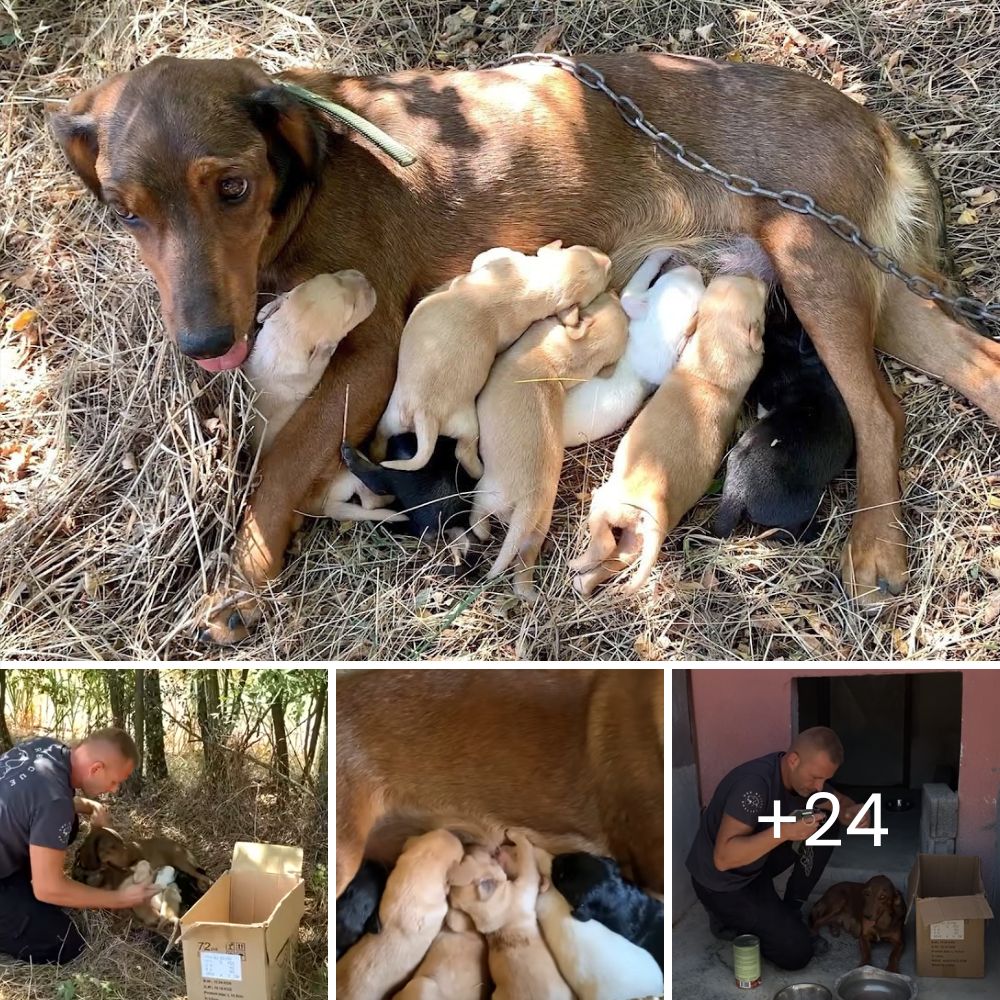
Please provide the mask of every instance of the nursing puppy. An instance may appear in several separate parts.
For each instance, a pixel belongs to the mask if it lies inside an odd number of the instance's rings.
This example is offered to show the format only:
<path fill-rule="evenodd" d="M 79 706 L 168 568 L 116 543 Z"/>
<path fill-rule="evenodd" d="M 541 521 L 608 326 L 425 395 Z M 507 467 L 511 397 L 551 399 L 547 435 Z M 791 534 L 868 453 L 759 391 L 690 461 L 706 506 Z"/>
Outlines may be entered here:
<path fill-rule="evenodd" d="M 564 250 L 558 242 L 539 249 L 537 256 L 505 253 L 488 258 L 485 264 L 433 291 L 416 306 L 402 331 L 395 386 L 375 435 L 371 454 L 381 460 L 388 437 L 412 429 L 418 437 L 418 450 L 414 458 L 387 462 L 389 468 L 412 470 L 421 468 L 431 457 L 439 433 L 457 439 L 455 454 L 470 475 L 478 479 L 484 471 L 477 450 L 479 432 L 475 399 L 486 382 L 495 357 L 511 345 L 534 321 L 589 302 L 607 288 L 611 259 L 596 250 L 578 245 Z"/>
<path fill-rule="evenodd" d="M 612 931 L 648 952 L 663 971 L 664 923 L 663 903 L 650 897 L 634 885 L 622 879 L 619 867 L 613 859 L 577 852 L 558 855 L 552 861 L 552 883 L 573 909 L 573 917 L 580 921 L 596 920 Z"/>
<path fill-rule="evenodd" d="M 762 281 L 747 277 L 722 276 L 713 279 L 700 302 L 696 327 L 678 362 L 626 433 L 616 452 L 610 479 L 593 493 L 588 521 L 590 541 L 588 549 L 570 564 L 575 590 L 588 597 L 601 582 L 635 564 L 634 574 L 623 589 L 635 593 L 649 578 L 665 537 L 704 494 L 722 460 L 744 397 L 761 366 L 763 315 L 767 288 Z M 621 529 L 621 539 L 615 539 L 614 529 Z"/>
<path fill-rule="evenodd" d="M 449 908 L 444 927 L 437 936 L 409 984 L 395 996 L 394 1000 L 487 1000 L 489 979 L 486 942 L 467 915 L 454 908 Z"/>
<path fill-rule="evenodd" d="M 148 862 L 143 860 L 134 865 L 130 874 L 122 881 L 121 885 L 148 885 L 154 883 L 162 887 L 162 891 L 149 899 L 146 903 L 132 908 L 132 912 L 145 926 L 167 932 L 171 934 L 177 928 L 182 904 L 180 892 L 174 881 L 174 869 L 168 866 L 161 868 L 154 879 L 153 870 Z"/>
<path fill-rule="evenodd" d="M 533 584 L 533 568 L 550 525 L 564 455 L 562 418 L 566 390 L 576 380 L 592 378 L 620 358 L 627 340 L 627 318 L 614 293 L 604 293 L 580 312 L 578 326 L 566 326 L 553 317 L 536 323 L 496 362 L 477 403 L 485 472 L 478 485 L 471 516 L 473 533 L 482 540 L 490 538 L 489 516 L 495 516 L 508 523 L 507 536 L 486 578 L 499 577 L 518 556 L 521 562 L 514 576 L 514 592 L 527 601 L 535 601 L 539 594 Z"/>
<path fill-rule="evenodd" d="M 854 450 L 853 428 L 847 407 L 801 324 L 780 292 L 776 292 L 765 325 L 763 366 L 747 397 L 767 414 L 743 434 L 728 456 L 722 499 L 711 530 L 720 537 L 728 537 L 744 519 L 762 526 L 782 528 L 794 538 L 809 542 L 819 531 L 815 516 L 823 494 L 830 482 L 844 470 Z"/>
<path fill-rule="evenodd" d="M 459 548 L 464 552 L 468 548 L 467 535 L 475 481 L 455 459 L 454 451 L 456 443 L 452 438 L 439 437 L 431 458 L 421 469 L 410 471 L 403 471 L 376 464 L 346 442 L 341 446 L 341 453 L 348 470 L 376 495 L 392 495 L 391 508 L 405 515 L 398 527 L 433 545 L 440 536 L 452 544 L 462 537 L 466 543 Z M 416 452 L 416 439 L 414 434 L 402 434 L 390 438 L 387 443 L 387 458 L 411 458 Z"/>
<path fill-rule="evenodd" d="M 380 934 L 363 936 L 336 964 L 337 996 L 342 1000 L 382 1000 L 402 987 L 420 963 L 441 928 L 448 909 L 447 899 L 449 871 L 463 859 L 462 843 L 446 830 L 436 830 L 408 841 L 388 879 L 379 909 Z"/>
<path fill-rule="evenodd" d="M 490 972 L 495 984 L 493 1000 L 573 1000 L 573 993 L 566 984 L 541 936 L 535 911 L 541 879 L 531 843 L 520 834 L 510 834 L 515 846 L 508 856 L 507 871 L 484 850 L 470 852 L 453 874 L 449 899 L 452 905 L 470 916 L 478 930 L 486 936 Z"/>
<path fill-rule="evenodd" d="M 663 992 L 663 973 L 649 953 L 595 920 L 581 921 L 573 917 L 572 908 L 563 895 L 552 885 L 544 884 L 551 879 L 553 855 L 535 847 L 535 856 L 543 881 L 536 908 L 537 916 L 546 943 L 555 959 L 561 974 L 579 1000 L 634 1000 L 638 997 L 657 996 Z M 503 847 L 499 861 L 503 866 L 506 849 Z"/>
<path fill-rule="evenodd" d="M 378 910 L 388 876 L 388 871 L 385 866 L 367 859 L 358 872 L 336 902 L 336 956 L 338 960 L 365 932 L 378 933 L 380 929 Z"/>

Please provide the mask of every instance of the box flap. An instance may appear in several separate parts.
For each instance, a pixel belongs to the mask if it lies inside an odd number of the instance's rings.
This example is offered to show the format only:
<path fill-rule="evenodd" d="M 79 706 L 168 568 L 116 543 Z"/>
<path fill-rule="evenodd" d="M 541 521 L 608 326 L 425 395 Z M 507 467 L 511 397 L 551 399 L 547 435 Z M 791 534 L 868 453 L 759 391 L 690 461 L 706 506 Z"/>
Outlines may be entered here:
<path fill-rule="evenodd" d="M 239 842 L 234 847 L 232 863 L 232 871 L 243 871 L 264 872 L 272 874 L 301 876 L 303 865 L 303 849 L 298 847 L 245 842 Z"/>
<path fill-rule="evenodd" d="M 227 923 L 230 919 L 230 887 L 231 875 L 226 871 L 207 891 L 180 919 L 180 924 L 185 931 L 190 927 L 197 923 L 207 922 L 212 923 Z"/>
<path fill-rule="evenodd" d="M 297 936 L 298 926 L 304 914 L 305 906 L 305 882 L 301 882 L 277 905 L 265 930 L 265 937 L 268 956 L 271 961 L 275 960 L 290 937 Z"/>
<path fill-rule="evenodd" d="M 917 911 L 920 921 L 924 926 L 950 920 L 984 920 L 993 918 L 992 910 L 984 897 L 979 895 L 920 899 Z"/>

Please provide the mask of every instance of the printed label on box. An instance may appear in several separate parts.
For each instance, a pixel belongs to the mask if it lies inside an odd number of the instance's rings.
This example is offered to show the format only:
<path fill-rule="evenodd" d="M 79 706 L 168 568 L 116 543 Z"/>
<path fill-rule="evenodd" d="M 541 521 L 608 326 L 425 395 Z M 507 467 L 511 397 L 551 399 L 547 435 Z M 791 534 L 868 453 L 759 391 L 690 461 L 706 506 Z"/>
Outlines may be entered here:
<path fill-rule="evenodd" d="M 930 938 L 934 941 L 960 941 L 964 940 L 964 920 L 948 920 L 935 923 L 930 925 Z"/>
<path fill-rule="evenodd" d="M 241 956 L 203 950 L 200 954 L 201 974 L 203 979 L 209 979 L 238 981 L 242 980 Z"/>

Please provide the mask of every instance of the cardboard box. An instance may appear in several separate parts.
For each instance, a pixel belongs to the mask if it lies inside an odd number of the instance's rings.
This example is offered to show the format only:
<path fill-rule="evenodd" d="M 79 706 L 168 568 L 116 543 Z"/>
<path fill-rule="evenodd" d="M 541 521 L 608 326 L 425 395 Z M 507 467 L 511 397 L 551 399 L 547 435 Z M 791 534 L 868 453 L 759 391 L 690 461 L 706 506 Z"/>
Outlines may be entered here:
<path fill-rule="evenodd" d="M 985 921 L 994 916 L 985 896 L 978 856 L 919 854 L 907 882 L 908 912 L 915 910 L 916 950 L 916 968 L 918 976 L 956 978 L 978 978 L 985 976 Z"/>
<path fill-rule="evenodd" d="M 181 919 L 184 966 L 189 1000 L 281 1000 L 298 937 L 298 926 L 304 912 L 305 890 L 302 875 L 303 854 L 300 848 L 254 843 L 236 843 L 231 867 Z"/>

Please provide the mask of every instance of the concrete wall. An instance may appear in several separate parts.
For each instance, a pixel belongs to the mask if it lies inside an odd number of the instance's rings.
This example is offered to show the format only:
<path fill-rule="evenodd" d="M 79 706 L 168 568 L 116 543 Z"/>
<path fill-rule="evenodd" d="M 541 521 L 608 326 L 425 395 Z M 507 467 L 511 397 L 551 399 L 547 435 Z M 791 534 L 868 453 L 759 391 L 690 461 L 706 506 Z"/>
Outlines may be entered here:
<path fill-rule="evenodd" d="M 793 730 L 795 677 L 816 674 L 817 670 L 753 669 L 700 669 L 691 670 L 691 696 L 701 804 L 706 802 L 725 773 L 738 764 L 759 755 L 787 747 Z M 982 857 L 984 882 L 994 906 L 1000 908 L 1000 851 L 998 847 L 998 791 L 1000 787 L 1000 670 L 994 669 L 963 669 L 961 752 L 959 787 L 959 830 L 956 849 L 959 854 L 974 854 Z M 828 668 L 828 674 L 877 674 L 901 671 L 880 669 Z M 910 673 L 935 672 L 931 669 L 905 671 Z"/>
<path fill-rule="evenodd" d="M 672 817 L 672 908 L 673 923 L 679 920 L 696 899 L 684 862 L 698 827 L 700 812 L 693 736 L 690 721 L 690 704 L 688 694 L 689 670 L 672 670 L 671 674 L 672 688 L 672 780 L 671 789 Z"/>

